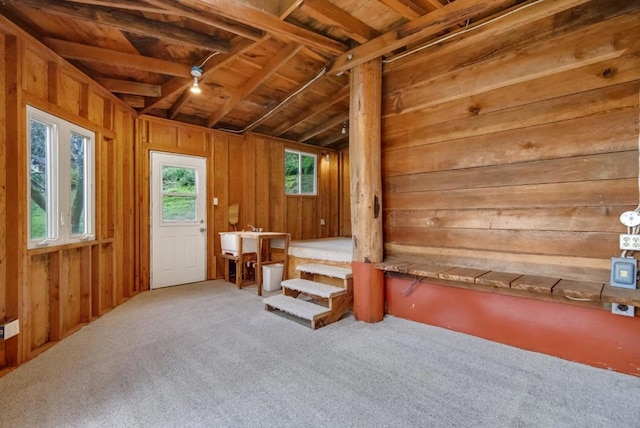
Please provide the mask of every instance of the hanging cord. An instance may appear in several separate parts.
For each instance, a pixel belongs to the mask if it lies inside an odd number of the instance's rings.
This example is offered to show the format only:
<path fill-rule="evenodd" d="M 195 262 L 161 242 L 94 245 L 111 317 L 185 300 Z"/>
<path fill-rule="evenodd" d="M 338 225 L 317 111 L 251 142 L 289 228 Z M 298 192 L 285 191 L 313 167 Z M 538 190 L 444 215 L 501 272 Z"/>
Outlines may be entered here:
<path fill-rule="evenodd" d="M 206 58 L 203 61 L 199 66 L 196 66 L 201 69 L 206 63 L 208 61 L 213 57 L 220 54 L 220 52 L 215 52 L 211 54 Z"/>

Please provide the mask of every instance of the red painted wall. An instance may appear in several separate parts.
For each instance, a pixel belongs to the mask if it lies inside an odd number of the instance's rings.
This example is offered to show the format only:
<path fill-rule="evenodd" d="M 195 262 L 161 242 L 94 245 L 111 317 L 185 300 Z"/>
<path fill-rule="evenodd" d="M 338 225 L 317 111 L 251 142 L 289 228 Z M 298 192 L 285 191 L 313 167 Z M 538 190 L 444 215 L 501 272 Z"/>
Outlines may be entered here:
<path fill-rule="evenodd" d="M 640 317 L 632 318 L 614 315 L 604 310 L 502 295 L 420 282 L 405 297 L 400 293 L 413 283 L 408 279 L 393 277 L 385 277 L 385 298 L 387 305 L 387 313 L 394 316 L 469 334 L 524 349 L 539 352 L 598 367 L 640 376 Z"/>

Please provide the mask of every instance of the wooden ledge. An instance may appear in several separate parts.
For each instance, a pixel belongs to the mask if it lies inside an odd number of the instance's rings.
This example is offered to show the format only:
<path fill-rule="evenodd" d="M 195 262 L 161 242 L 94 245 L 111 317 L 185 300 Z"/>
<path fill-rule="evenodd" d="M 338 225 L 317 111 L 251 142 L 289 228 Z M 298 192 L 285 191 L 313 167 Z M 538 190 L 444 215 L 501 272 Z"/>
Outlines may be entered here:
<path fill-rule="evenodd" d="M 585 306 L 609 308 L 604 303 L 617 303 L 640 307 L 640 290 L 616 288 L 600 282 L 576 281 L 559 278 L 553 278 L 460 267 L 400 261 L 389 261 L 376 264 L 378 269 L 388 272 L 425 278 L 436 284 L 473 289 L 481 291 L 575 304 Z"/>

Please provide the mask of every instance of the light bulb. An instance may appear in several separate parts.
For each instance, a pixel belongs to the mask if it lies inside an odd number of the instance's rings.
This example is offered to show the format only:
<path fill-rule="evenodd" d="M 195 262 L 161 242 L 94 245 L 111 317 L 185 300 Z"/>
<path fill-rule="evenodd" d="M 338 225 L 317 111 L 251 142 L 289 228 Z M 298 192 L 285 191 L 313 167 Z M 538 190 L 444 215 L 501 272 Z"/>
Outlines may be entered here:
<path fill-rule="evenodd" d="M 192 87 L 191 85 L 190 91 L 195 94 L 199 94 L 202 92 L 201 89 L 198 84 L 198 78 L 196 77 L 194 77 L 194 81 Z"/>

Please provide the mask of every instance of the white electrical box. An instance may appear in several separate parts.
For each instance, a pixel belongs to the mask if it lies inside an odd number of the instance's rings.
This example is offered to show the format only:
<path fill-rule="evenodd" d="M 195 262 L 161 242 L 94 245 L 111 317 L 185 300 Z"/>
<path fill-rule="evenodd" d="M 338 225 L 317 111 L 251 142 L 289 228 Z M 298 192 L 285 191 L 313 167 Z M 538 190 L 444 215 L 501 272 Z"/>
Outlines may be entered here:
<path fill-rule="evenodd" d="M 620 315 L 630 317 L 634 317 L 635 311 L 635 307 L 629 305 L 617 303 L 612 303 L 612 314 Z"/>
<path fill-rule="evenodd" d="M 0 339 L 5 340 L 10 338 L 18 334 L 19 334 L 19 320 L 15 319 L 15 320 L 6 321 L 0 324 Z"/>
<path fill-rule="evenodd" d="M 621 250 L 640 250 L 640 235 L 632 234 L 620 234 L 620 244 L 619 246 Z"/>

